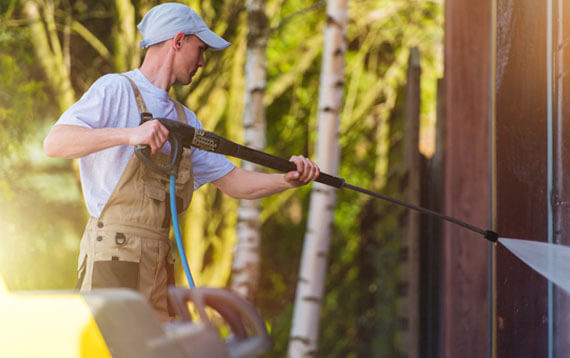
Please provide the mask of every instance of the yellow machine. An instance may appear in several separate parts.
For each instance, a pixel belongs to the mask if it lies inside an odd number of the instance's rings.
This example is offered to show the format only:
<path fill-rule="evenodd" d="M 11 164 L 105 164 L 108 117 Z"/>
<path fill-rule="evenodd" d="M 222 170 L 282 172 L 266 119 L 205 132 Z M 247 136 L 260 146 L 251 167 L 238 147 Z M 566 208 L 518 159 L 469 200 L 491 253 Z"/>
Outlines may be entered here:
<path fill-rule="evenodd" d="M 159 322 L 151 308 L 140 294 L 135 291 L 124 289 L 107 289 L 81 293 L 75 291 L 9 292 L 0 277 L 0 357 L 203 357 L 257 357 L 271 346 L 264 322 L 251 305 L 240 297 L 226 290 L 200 287 L 193 289 L 171 288 L 169 294 L 177 315 L 178 320 L 165 324 Z M 231 333 L 224 341 L 219 330 L 213 323 L 205 308 L 218 313 Z M 193 320 L 188 307 L 191 302 L 200 319 Z"/>

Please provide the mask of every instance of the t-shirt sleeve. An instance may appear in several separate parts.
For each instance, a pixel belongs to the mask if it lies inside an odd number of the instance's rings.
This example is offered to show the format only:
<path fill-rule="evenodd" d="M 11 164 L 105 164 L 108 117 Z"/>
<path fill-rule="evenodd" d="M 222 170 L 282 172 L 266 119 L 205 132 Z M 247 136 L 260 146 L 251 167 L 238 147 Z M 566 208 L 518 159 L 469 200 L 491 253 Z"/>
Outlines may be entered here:
<path fill-rule="evenodd" d="M 125 123 L 120 123 L 123 119 L 127 108 L 121 107 L 128 105 L 132 102 L 129 95 L 127 80 L 116 74 L 109 74 L 98 79 L 81 98 L 63 113 L 58 120 L 55 125 L 65 124 L 68 125 L 75 125 L 87 128 L 98 128 L 113 127 L 115 128 L 125 126 Z"/>
<path fill-rule="evenodd" d="M 236 166 L 224 156 L 220 154 L 193 148 L 192 158 L 192 162 L 194 177 L 194 190 L 205 184 L 216 180 L 231 172 Z M 196 128 L 203 128 L 202 124 L 196 117 L 193 112 L 186 110 L 187 117 L 190 125 Z"/>

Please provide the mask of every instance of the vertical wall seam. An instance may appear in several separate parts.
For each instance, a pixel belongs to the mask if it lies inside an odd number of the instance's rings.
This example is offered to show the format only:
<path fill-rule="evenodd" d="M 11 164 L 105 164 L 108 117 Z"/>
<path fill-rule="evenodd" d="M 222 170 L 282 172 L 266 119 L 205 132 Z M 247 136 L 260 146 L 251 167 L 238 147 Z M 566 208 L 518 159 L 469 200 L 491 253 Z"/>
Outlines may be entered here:
<path fill-rule="evenodd" d="M 490 63 L 489 80 L 489 159 L 488 158 L 489 168 L 488 176 L 489 184 L 489 200 L 488 225 L 491 229 L 496 231 L 496 154 L 495 107 L 496 94 L 495 89 L 496 67 L 496 42 L 497 20 L 497 0 L 491 0 L 490 3 L 490 54 L 489 59 Z M 488 356 L 492 358 L 496 357 L 496 339 L 497 335 L 496 320 L 496 302 L 495 245 L 492 243 L 488 243 L 488 258 L 489 262 L 488 277 L 488 299 L 489 303 L 488 316 L 488 321 L 489 336 L 488 340 L 489 350 Z"/>
<path fill-rule="evenodd" d="M 553 130 L 553 126 L 552 74 L 552 15 L 553 9 L 552 4 L 552 0 L 547 0 L 547 25 L 546 33 L 547 37 L 546 56 L 546 72 L 547 118 L 547 211 L 548 209 L 547 218 L 547 242 L 552 244 L 553 240 L 553 195 Z M 548 357 L 553 358 L 553 284 L 549 279 L 548 284 L 548 296 L 547 300 L 548 310 Z"/>

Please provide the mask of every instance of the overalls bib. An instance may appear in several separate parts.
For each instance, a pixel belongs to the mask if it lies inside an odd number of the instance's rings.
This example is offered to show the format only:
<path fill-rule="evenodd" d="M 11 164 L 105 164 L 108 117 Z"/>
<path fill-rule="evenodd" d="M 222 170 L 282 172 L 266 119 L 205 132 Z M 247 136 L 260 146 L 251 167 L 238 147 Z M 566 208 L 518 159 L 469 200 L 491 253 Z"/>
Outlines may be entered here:
<path fill-rule="evenodd" d="M 169 319 L 167 287 L 174 284 L 173 259 L 169 236 L 171 216 L 169 198 L 169 178 L 155 173 L 145 167 L 133 153 L 117 185 L 114 189 L 99 218 L 90 217 L 81 241 L 78 266 L 79 286 L 82 291 L 94 288 L 125 287 L 137 290 L 147 299 L 157 313 L 160 320 L 165 321 Z M 187 209 L 191 201 L 193 190 L 193 175 L 190 149 L 184 148 L 176 183 L 176 199 L 179 213 Z M 131 84 L 134 91 L 139 112 L 148 112 L 139 90 L 132 80 L 125 76 Z M 160 165 L 168 164 L 168 155 L 158 151 L 152 157 L 153 161 Z M 183 106 L 175 101 L 178 121 L 187 122 Z"/>

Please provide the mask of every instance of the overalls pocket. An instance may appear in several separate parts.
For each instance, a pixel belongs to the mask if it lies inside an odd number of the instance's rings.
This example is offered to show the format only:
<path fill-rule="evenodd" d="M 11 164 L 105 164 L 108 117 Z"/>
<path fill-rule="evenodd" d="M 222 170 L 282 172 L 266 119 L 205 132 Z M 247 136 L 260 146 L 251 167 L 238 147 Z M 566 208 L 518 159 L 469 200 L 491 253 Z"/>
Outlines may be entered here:
<path fill-rule="evenodd" d="M 183 148 L 182 158 L 179 164 L 178 171 L 175 183 L 177 211 L 179 214 L 188 208 L 192 198 L 193 188 L 193 170 L 191 160 L 191 150 L 187 148 Z M 148 198 L 153 199 L 153 202 L 157 207 L 152 209 L 160 212 L 158 206 L 163 204 L 168 199 L 169 201 L 170 179 L 167 177 L 157 173 L 146 167 L 143 167 L 142 178 L 144 193 Z M 154 163 L 161 166 L 165 166 L 168 162 L 168 155 L 164 153 L 160 152 L 155 154 L 151 157 Z M 171 209 L 165 208 L 169 211 Z"/>
<path fill-rule="evenodd" d="M 187 148 L 183 148 L 182 156 L 178 170 L 178 174 L 176 180 L 177 192 L 183 186 L 187 184 L 193 177 L 192 167 L 191 162 L 191 150 Z"/>
<path fill-rule="evenodd" d="M 128 234 L 117 232 L 99 232 L 94 243 L 94 258 L 92 280 L 92 288 L 98 288 L 123 287 L 137 289 L 139 285 L 139 270 L 141 255 L 141 238 Z"/>
<path fill-rule="evenodd" d="M 191 201 L 194 187 L 194 182 L 193 169 L 191 159 L 191 150 L 187 148 L 184 148 L 180 165 L 178 171 L 178 175 L 175 182 L 177 202 L 177 210 L 179 214 L 186 210 L 189 206 Z M 181 203 L 178 206 L 178 200 Z"/>
<path fill-rule="evenodd" d="M 167 197 L 168 193 L 169 178 L 161 174 L 155 172 L 143 165 L 142 172 L 142 183 L 144 195 L 152 200 L 155 206 L 154 210 L 157 210 L 157 212 L 152 211 L 148 214 L 156 216 L 159 215 L 160 211 L 159 206 L 163 205 Z M 167 155 L 160 152 L 151 156 L 151 159 L 156 165 L 163 166 L 167 164 Z"/>

